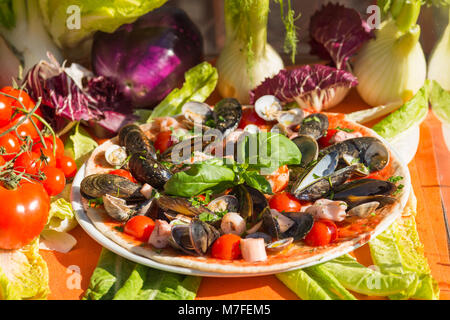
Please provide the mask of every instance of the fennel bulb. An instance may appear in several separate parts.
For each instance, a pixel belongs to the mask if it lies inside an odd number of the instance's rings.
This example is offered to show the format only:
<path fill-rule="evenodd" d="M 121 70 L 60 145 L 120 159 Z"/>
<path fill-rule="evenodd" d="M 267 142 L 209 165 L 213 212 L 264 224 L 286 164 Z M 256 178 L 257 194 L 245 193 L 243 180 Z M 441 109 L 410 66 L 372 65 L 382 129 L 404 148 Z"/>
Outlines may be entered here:
<path fill-rule="evenodd" d="M 438 82 L 445 90 L 450 90 L 450 22 L 444 32 L 433 51 L 429 62 L 428 69 L 428 79 L 434 80 Z M 450 18 L 450 12 L 449 14 L 449 20 Z"/>
<path fill-rule="evenodd" d="M 389 19 L 381 24 L 380 29 L 376 31 L 376 39 L 371 40 L 365 44 L 355 58 L 354 65 L 354 73 L 358 79 L 359 83 L 357 87 L 357 91 L 365 102 L 372 106 L 386 105 L 401 100 L 404 102 L 408 101 L 424 84 L 426 77 L 426 60 L 421 46 L 419 42 L 420 30 L 419 26 L 415 25 L 405 32 L 402 32 L 394 20 Z"/>
<path fill-rule="evenodd" d="M 225 0 L 225 13 L 226 43 L 218 58 L 216 66 L 219 74 L 218 86 L 217 87 L 220 94 L 224 97 L 231 97 L 235 98 L 244 104 L 248 104 L 250 99 L 249 92 L 262 82 L 265 78 L 275 76 L 284 66 L 283 61 L 276 51 L 267 43 L 267 27 L 269 8 L 269 0 Z"/>
<path fill-rule="evenodd" d="M 0 7 L 0 16 L 8 18 L 4 21 L 0 21 L 0 33 L 7 46 L 2 46 L 0 54 L 2 58 L 0 61 L 0 70 L 6 70 L 11 69 L 11 65 L 17 66 L 17 60 L 19 60 L 25 74 L 29 69 L 42 60 L 47 59 L 47 52 L 51 52 L 54 57 L 61 63 L 63 59 L 60 51 L 53 42 L 46 30 L 42 22 L 43 18 L 39 7 L 38 0 L 5 0 L 4 6 Z M 1 85 L 11 85 L 11 78 L 18 78 L 19 68 L 7 75 L 3 75 Z M 7 83 L 3 83 L 3 79 L 7 79 Z"/>

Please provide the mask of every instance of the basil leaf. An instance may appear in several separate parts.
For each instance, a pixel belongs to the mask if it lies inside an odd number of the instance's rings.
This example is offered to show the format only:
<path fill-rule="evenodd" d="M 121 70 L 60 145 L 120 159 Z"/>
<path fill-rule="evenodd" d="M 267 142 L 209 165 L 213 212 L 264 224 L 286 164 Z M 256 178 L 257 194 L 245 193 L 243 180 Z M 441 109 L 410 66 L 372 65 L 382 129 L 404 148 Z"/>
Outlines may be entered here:
<path fill-rule="evenodd" d="M 164 189 L 167 194 L 184 197 L 190 197 L 198 195 L 208 190 L 212 190 L 216 191 L 223 190 L 232 185 L 235 178 L 235 173 L 230 169 L 226 167 L 207 164 L 194 164 L 188 170 L 175 173 L 165 184 Z"/>
<path fill-rule="evenodd" d="M 247 171 L 242 173 L 242 176 L 246 184 L 260 191 L 265 194 L 272 194 L 272 189 L 270 183 L 266 180 L 264 176 L 259 175 L 257 172 L 253 171 Z"/>
<path fill-rule="evenodd" d="M 248 163 L 250 169 L 267 168 L 277 168 L 283 165 L 289 165 L 300 164 L 301 158 L 301 153 L 297 146 L 292 141 L 282 134 L 269 132 L 261 132 L 249 135 L 240 141 L 238 145 L 238 163 Z"/>

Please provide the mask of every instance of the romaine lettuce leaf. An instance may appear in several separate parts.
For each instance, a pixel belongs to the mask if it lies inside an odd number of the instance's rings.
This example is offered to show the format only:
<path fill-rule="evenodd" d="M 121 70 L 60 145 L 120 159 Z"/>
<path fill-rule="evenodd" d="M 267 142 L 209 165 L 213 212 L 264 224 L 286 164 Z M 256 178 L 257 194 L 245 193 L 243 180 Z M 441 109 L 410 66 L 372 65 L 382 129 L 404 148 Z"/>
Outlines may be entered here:
<path fill-rule="evenodd" d="M 431 85 L 430 96 L 430 101 L 432 108 L 434 114 L 439 118 L 442 123 L 450 124 L 450 92 L 445 90 L 441 87 L 437 81 L 433 80 Z"/>
<path fill-rule="evenodd" d="M 413 273 L 405 273 L 400 276 L 396 275 L 388 275 L 364 266 L 357 262 L 354 258 L 349 255 L 344 255 L 342 256 L 327 262 L 323 264 L 323 267 L 335 276 L 338 281 L 347 289 L 370 296 L 386 296 L 400 293 L 409 288 L 416 279 Z"/>
<path fill-rule="evenodd" d="M 47 224 L 45 228 L 51 230 L 59 232 L 65 232 L 69 231 L 74 228 L 77 224 L 75 217 L 75 214 L 73 210 L 70 202 L 63 198 L 59 198 L 51 202 L 50 207 L 48 220 Z"/>
<path fill-rule="evenodd" d="M 218 74 L 217 69 L 207 62 L 203 62 L 185 72 L 185 81 L 182 88 L 175 88 L 167 95 L 165 99 L 156 106 L 147 122 L 149 122 L 156 117 L 171 116 L 176 115 L 181 113 L 182 107 L 186 102 L 191 101 L 204 102 L 214 90 L 216 86 L 218 78 Z"/>
<path fill-rule="evenodd" d="M 91 278 L 89 287 L 83 298 L 85 300 L 108 300 L 112 299 L 119 300 L 194 300 L 201 281 L 201 277 L 188 276 L 162 271 L 146 267 L 127 260 L 103 248 L 97 267 Z"/>
<path fill-rule="evenodd" d="M 39 240 L 35 239 L 34 241 L 22 248 L 17 250 L 4 250 L 0 249 L 0 300 L 38 299 L 45 299 L 49 292 L 48 271 L 46 263 L 39 254 Z"/>
<path fill-rule="evenodd" d="M 418 125 L 424 120 L 428 112 L 429 81 L 418 91 L 415 96 L 398 109 L 373 126 L 372 129 L 384 138 L 389 141 L 395 138 L 395 137 L 413 126 Z"/>
<path fill-rule="evenodd" d="M 68 49 L 79 48 L 82 41 L 86 41 L 97 31 L 101 31 L 110 33 L 116 30 L 120 26 L 127 23 L 131 23 L 141 16 L 163 5 L 168 0 L 97 0 L 93 1 L 89 0 L 39 0 L 42 14 L 44 18 L 44 22 L 50 34 L 58 46 Z M 80 15 L 79 28 L 73 28 L 68 30 L 67 24 L 70 17 L 70 13 L 74 14 L 76 13 L 68 10 L 70 8 L 78 8 Z"/>
<path fill-rule="evenodd" d="M 315 281 L 303 270 L 299 269 L 299 270 L 290 271 L 276 274 L 276 277 L 281 281 L 291 290 L 299 297 L 304 300 L 332 300 L 331 296 L 327 292 L 326 290 Z"/>
<path fill-rule="evenodd" d="M 76 163 L 78 168 L 86 161 L 90 154 L 98 145 L 96 141 L 90 137 L 90 135 L 81 127 L 79 121 L 66 141 L 65 147 L 65 151 L 74 159 Z"/>
<path fill-rule="evenodd" d="M 439 288 L 436 282 L 432 277 L 428 263 L 423 253 L 423 247 L 418 235 L 415 220 L 416 205 L 415 198 L 412 199 L 406 209 L 410 211 L 408 215 L 404 215 L 380 235 L 369 242 L 370 249 L 372 258 L 375 264 L 379 267 L 381 272 L 388 274 L 401 275 L 413 273 L 417 281 L 403 292 L 390 296 L 391 299 L 409 299 L 407 298 L 434 300 L 439 298 Z"/>

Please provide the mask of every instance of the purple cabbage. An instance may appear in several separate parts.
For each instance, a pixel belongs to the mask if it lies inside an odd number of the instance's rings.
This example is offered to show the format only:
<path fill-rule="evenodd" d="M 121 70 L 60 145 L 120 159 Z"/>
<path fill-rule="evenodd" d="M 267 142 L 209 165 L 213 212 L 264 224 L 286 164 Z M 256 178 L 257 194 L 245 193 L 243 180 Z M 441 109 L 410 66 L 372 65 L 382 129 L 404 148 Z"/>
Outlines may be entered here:
<path fill-rule="evenodd" d="M 25 79 L 25 84 L 29 94 L 36 100 L 41 97 L 42 109 L 46 117 L 58 132 L 69 121 L 81 121 L 98 124 L 111 133 L 115 133 L 124 125 L 136 119 L 132 114 L 130 109 L 124 107 L 127 103 L 127 98 L 123 96 L 113 80 L 105 77 L 96 77 L 88 70 L 76 64 L 72 64 L 69 68 L 60 65 L 53 56 L 49 54 L 49 61 L 42 61 L 33 67 L 28 73 Z"/>
<path fill-rule="evenodd" d="M 296 101 L 302 108 L 312 108 L 317 111 L 330 107 L 336 103 L 336 98 L 346 94 L 346 89 L 356 86 L 358 82 L 355 76 L 344 70 L 339 70 L 333 67 L 315 64 L 317 65 L 307 65 L 288 70 L 284 69 L 272 78 L 267 78 L 258 86 L 250 92 L 250 103 L 253 104 L 260 97 L 266 95 L 273 95 L 278 98 L 281 102 L 287 103 Z"/>
<path fill-rule="evenodd" d="M 361 46 L 367 41 L 373 38 L 373 33 L 357 11 L 338 4 L 329 3 L 325 5 L 311 17 L 309 29 L 310 37 L 311 54 L 314 54 L 325 60 L 333 61 L 337 69 L 347 69 L 347 63 L 349 58 L 356 53 Z"/>
<path fill-rule="evenodd" d="M 183 10 L 177 8 L 167 7 L 155 10 L 141 17 L 133 23 L 121 26 L 113 33 L 97 32 L 94 37 L 92 53 L 92 65 L 94 73 L 99 76 L 103 76 L 113 79 L 118 83 L 120 91 L 130 100 L 132 108 L 152 108 L 165 98 L 171 90 L 182 85 L 186 71 L 203 61 L 203 40 L 200 32 Z"/>

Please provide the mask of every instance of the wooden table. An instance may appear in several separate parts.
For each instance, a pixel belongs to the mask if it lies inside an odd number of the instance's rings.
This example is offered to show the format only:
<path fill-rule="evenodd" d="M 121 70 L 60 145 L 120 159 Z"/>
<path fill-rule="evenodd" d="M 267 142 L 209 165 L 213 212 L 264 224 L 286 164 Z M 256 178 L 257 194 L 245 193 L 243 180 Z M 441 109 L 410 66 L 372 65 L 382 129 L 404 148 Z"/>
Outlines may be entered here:
<path fill-rule="evenodd" d="M 418 231 L 424 247 L 424 253 L 428 260 L 433 276 L 438 283 L 441 291 L 440 299 L 450 299 L 450 253 L 449 249 L 450 237 L 449 232 L 450 218 L 450 153 L 444 143 L 440 123 L 434 115 L 430 112 L 421 126 L 421 132 L 419 148 L 415 157 L 409 165 L 413 186 L 418 202 L 418 212 L 416 218 Z M 99 255 L 102 247 L 92 239 L 79 226 L 70 233 L 79 241 L 70 253 L 65 254 L 40 250 L 48 265 L 49 271 L 51 293 L 48 299 L 80 299 L 88 286 L 91 275 L 96 266 Z M 198 292 L 197 299 L 218 299 L 223 300 L 240 299 L 245 300 L 270 299 L 298 299 L 298 297 L 286 287 L 274 276 L 261 276 L 248 278 L 203 278 Z M 353 89 L 344 102 L 330 111 L 346 113 L 368 108 Z M 359 262 L 367 266 L 372 264 L 368 246 L 366 245 L 353 252 Z M 73 270 L 78 270 L 82 278 L 79 284 L 73 281 Z M 356 295 L 360 299 L 370 299 L 375 298 Z"/>

